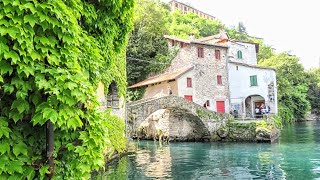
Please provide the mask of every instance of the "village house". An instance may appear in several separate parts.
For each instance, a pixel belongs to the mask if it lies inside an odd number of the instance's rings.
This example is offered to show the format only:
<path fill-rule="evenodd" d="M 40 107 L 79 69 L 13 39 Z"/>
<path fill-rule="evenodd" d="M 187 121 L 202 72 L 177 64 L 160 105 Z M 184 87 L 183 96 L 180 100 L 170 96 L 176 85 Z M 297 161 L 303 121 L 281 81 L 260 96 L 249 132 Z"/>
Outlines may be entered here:
<path fill-rule="evenodd" d="M 209 43 L 227 43 L 229 48 L 227 57 L 228 61 L 228 70 L 230 97 L 231 112 L 237 116 L 245 118 L 255 118 L 260 117 L 264 114 L 276 114 L 278 110 L 277 103 L 276 73 L 274 68 L 268 67 L 257 66 L 257 54 L 259 50 L 259 45 L 255 43 L 238 41 L 234 40 L 230 40 L 226 32 L 221 31 L 218 35 L 197 39 L 197 41 Z"/>
<path fill-rule="evenodd" d="M 183 97 L 213 111 L 231 113 L 240 118 L 258 118 L 267 113 L 273 114 L 277 114 L 277 102 L 276 73 L 274 69 L 269 67 L 257 66 L 257 54 L 259 50 L 259 45 L 255 43 L 235 41 L 229 39 L 228 34 L 222 31 L 219 34 L 203 38 L 195 39 L 192 35 L 189 40 L 168 36 L 164 36 L 168 41 L 169 46 L 179 46 L 179 52 L 164 73 L 133 85 L 130 88 L 145 86 L 147 87 L 143 98 L 145 99 L 173 95 Z"/>
<path fill-rule="evenodd" d="M 216 17 L 213 16 L 209 14 L 203 12 L 199 10 L 198 10 L 190 5 L 187 4 L 182 2 L 182 1 L 175 0 L 171 0 L 169 3 L 172 12 L 177 11 L 175 10 L 180 10 L 183 14 L 192 13 L 193 13 L 199 16 L 200 17 L 205 18 L 211 20 L 216 20 Z"/>
<path fill-rule="evenodd" d="M 166 69 L 164 73 L 133 85 L 129 88 L 133 88 L 143 86 L 147 86 L 143 99 L 145 99 L 164 96 L 172 94 L 178 96 L 183 97 L 209 109 L 210 110 L 220 112 L 229 112 L 229 91 L 227 67 L 227 53 L 228 45 L 222 43 L 218 44 L 202 42 L 197 41 L 192 37 L 188 40 L 178 38 L 169 36 L 164 36 L 168 41 L 169 46 L 179 46 L 180 50 L 176 56 L 172 61 L 170 67 Z"/>

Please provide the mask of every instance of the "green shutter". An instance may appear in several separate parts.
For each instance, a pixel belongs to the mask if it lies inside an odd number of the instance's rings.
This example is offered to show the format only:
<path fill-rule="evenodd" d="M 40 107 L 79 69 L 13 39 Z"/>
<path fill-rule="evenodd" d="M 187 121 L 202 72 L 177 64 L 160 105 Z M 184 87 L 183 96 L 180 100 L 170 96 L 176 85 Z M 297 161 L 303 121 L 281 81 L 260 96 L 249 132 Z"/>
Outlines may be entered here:
<path fill-rule="evenodd" d="M 253 86 L 257 86 L 258 85 L 257 80 L 257 75 L 253 75 L 255 76 L 250 76 L 250 85 Z"/>
<path fill-rule="evenodd" d="M 242 59 L 242 51 L 238 51 L 237 54 L 238 59 Z"/>

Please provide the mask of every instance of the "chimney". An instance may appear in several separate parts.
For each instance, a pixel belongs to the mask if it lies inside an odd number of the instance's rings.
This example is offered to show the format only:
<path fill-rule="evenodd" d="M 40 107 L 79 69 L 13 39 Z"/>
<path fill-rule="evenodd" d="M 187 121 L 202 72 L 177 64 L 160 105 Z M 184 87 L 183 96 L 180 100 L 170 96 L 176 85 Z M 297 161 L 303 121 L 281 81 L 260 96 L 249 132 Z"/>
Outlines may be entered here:
<path fill-rule="evenodd" d="M 193 33 L 190 33 L 189 35 L 189 39 L 190 41 L 194 41 L 195 39 L 195 37 Z"/>

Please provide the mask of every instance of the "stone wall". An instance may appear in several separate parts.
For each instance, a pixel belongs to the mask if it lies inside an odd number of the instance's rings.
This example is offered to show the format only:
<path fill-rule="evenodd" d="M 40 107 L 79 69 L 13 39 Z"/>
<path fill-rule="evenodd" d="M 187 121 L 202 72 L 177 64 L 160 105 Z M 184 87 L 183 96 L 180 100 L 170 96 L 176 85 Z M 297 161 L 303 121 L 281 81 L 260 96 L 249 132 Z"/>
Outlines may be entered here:
<path fill-rule="evenodd" d="M 192 61 L 195 67 L 194 70 L 195 91 L 194 97 L 194 101 L 202 106 L 208 99 L 210 101 L 210 105 L 208 108 L 213 111 L 216 111 L 216 101 L 225 101 L 225 112 L 229 112 L 229 88 L 227 66 L 227 60 L 226 58 L 227 48 L 224 48 L 215 46 L 201 45 L 204 49 L 204 58 L 198 58 L 196 52 L 197 48 L 201 46 L 197 44 L 193 44 L 192 49 L 191 47 L 191 52 L 195 52 L 192 57 Z M 216 59 L 214 54 L 216 50 L 220 50 L 220 54 L 221 60 Z M 218 75 L 222 77 L 222 85 L 217 84 L 217 77 Z"/>
<path fill-rule="evenodd" d="M 139 137 L 147 139 L 158 139 L 160 135 L 167 138 L 180 141 L 197 140 L 210 140 L 210 135 L 222 127 L 226 126 L 226 122 L 232 118 L 229 114 L 217 113 L 208 110 L 197 104 L 180 97 L 174 96 L 165 97 L 130 103 L 127 106 L 127 134 L 131 137 L 135 138 Z"/>

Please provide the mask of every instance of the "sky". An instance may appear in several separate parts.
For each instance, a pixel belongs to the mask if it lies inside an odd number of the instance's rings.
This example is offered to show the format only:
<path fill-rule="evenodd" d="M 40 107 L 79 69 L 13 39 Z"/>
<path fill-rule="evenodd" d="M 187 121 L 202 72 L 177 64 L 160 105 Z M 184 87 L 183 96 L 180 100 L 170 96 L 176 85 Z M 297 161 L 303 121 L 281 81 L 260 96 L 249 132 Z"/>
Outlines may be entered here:
<path fill-rule="evenodd" d="M 285 51 L 289 51 L 293 55 L 295 55 L 300 58 L 300 61 L 304 66 L 307 69 L 314 67 L 319 67 L 320 62 L 320 1 L 318 0 L 236 0 L 179 0 L 188 3 L 197 9 L 214 16 L 220 20 L 227 26 L 236 26 L 239 22 L 243 22 L 249 35 L 263 38 L 266 43 L 276 49 L 277 53 Z M 170 0 L 163 0 L 164 2 L 168 2 Z"/>

